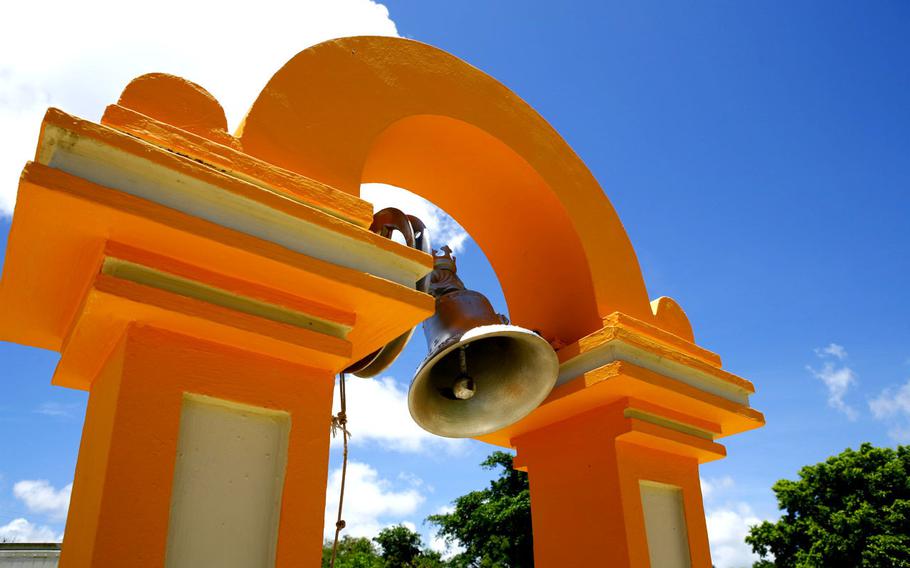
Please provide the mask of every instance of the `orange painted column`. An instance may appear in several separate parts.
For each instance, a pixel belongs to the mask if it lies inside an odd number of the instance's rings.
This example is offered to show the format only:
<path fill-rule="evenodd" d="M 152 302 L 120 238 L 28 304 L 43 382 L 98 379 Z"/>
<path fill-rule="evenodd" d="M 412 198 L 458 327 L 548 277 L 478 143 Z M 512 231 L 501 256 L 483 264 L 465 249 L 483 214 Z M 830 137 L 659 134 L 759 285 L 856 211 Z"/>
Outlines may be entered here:
<path fill-rule="evenodd" d="M 629 427 L 623 415 L 624 404 L 595 409 L 540 430 L 527 433 L 514 440 L 518 453 L 515 464 L 528 472 L 531 492 L 535 564 L 542 567 L 581 566 L 649 567 L 649 545 L 657 547 L 674 545 L 667 542 L 648 543 L 642 500 L 642 485 L 657 484 L 678 489 L 682 498 L 686 534 L 682 536 L 689 565 L 703 568 L 711 565 L 698 473 L 698 459 L 649 448 L 622 439 Z M 566 545 L 574 542 L 586 542 L 585 546 Z"/>
<path fill-rule="evenodd" d="M 164 566 L 167 555 L 170 510 L 183 402 L 188 393 L 286 412 L 292 417 L 282 492 L 276 559 L 279 566 L 297 565 L 301 559 L 316 559 L 320 556 L 326 477 L 325 460 L 328 452 L 333 376 L 325 372 L 147 326 L 131 325 L 107 360 L 91 391 L 60 566 Z M 208 548 L 207 557 L 212 566 L 230 564 L 217 548 Z M 268 563 L 269 551 L 263 550 L 261 566 Z M 232 480 L 240 491 L 243 477 Z M 223 537 L 244 540 L 243 533 Z"/>
<path fill-rule="evenodd" d="M 529 474 L 535 563 L 540 568 L 571 566 L 609 566 L 619 568 L 710 568 L 711 560 L 699 478 L 699 464 L 723 458 L 727 450 L 715 440 L 762 426 L 764 417 L 748 405 L 752 384 L 722 369 L 718 355 L 697 346 L 689 339 L 620 313 L 605 317 L 602 329 L 558 350 L 561 374 L 550 396 L 526 418 L 480 440 L 517 450 L 514 466 Z"/>
<path fill-rule="evenodd" d="M 60 563 L 63 568 L 114 567 L 232 567 L 316 565 L 321 555 L 334 377 L 338 372 L 414 327 L 433 312 L 434 301 L 413 286 L 432 268 L 432 257 L 370 232 L 373 206 L 352 195 L 244 153 L 239 140 L 227 134 L 221 106 L 202 88 L 177 77 L 155 74 L 135 79 L 99 125 L 51 108 L 42 124 L 36 158 L 22 172 L 0 289 L 0 339 L 61 352 L 52 383 L 90 392 Z"/>

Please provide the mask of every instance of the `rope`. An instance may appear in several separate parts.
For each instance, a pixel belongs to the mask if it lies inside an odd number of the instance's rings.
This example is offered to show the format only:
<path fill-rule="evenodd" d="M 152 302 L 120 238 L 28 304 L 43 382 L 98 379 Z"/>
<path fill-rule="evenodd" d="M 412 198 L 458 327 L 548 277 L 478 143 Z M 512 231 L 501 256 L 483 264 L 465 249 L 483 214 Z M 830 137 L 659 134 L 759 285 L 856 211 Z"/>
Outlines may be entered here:
<path fill-rule="evenodd" d="M 333 438 L 340 430 L 343 438 L 343 457 L 339 500 L 337 520 L 335 526 L 335 531 L 330 568 L 334 568 L 340 532 L 345 528 L 346 524 L 342 517 L 342 512 L 344 497 L 348 456 L 348 439 L 351 435 L 347 429 L 346 402 L 345 373 L 339 373 L 339 390 L 340 410 L 338 414 L 332 416 L 331 429 Z"/>

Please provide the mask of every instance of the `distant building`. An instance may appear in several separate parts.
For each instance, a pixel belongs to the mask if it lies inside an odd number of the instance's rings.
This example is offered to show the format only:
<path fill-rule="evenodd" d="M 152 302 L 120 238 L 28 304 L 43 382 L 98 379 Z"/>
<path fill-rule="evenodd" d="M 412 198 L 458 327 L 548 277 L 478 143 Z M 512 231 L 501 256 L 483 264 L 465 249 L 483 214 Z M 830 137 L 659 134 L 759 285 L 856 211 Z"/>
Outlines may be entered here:
<path fill-rule="evenodd" d="M 0 543 L 0 568 L 57 568 L 60 552 L 60 543 Z"/>

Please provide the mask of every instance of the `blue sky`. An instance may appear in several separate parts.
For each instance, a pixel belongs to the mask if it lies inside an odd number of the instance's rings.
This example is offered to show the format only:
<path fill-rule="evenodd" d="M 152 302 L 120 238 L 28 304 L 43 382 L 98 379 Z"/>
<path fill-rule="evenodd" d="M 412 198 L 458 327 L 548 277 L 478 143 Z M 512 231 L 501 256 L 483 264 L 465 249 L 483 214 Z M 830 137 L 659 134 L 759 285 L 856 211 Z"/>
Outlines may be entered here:
<path fill-rule="evenodd" d="M 747 522 L 777 516 L 771 483 L 864 440 L 883 446 L 910 442 L 910 310 L 903 298 L 910 276 L 910 32 L 910 6 L 902 2 L 596 2 L 555 5 L 551 2 L 384 2 L 388 12 L 363 0 L 349 0 L 340 8 L 318 3 L 301 7 L 297 26 L 268 23 L 279 9 L 266 2 L 256 17 L 226 8 L 218 21 L 224 30 L 255 29 L 266 45 L 238 67 L 208 51 L 213 35 L 190 45 L 212 65 L 193 64 L 160 39 L 114 34 L 106 40 L 122 49 L 78 49 L 61 59 L 51 51 L 25 54 L 0 44 L 0 120 L 10 126 L 0 149 L 17 158 L 0 165 L 0 203 L 10 203 L 16 173 L 32 150 L 41 110 L 52 104 L 94 120 L 130 77 L 149 71 L 171 71 L 201 83 L 223 101 L 234 126 L 268 75 L 298 50 L 325 37 L 363 33 L 397 34 L 436 45 L 493 75 L 536 108 L 563 136 L 592 170 L 620 215 L 637 252 L 650 296 L 671 295 L 687 310 L 699 344 L 720 354 L 727 369 L 756 383 L 752 404 L 767 415 L 767 427 L 726 440 L 729 458 L 703 467 L 714 556 L 718 567 L 746 564 L 749 555 L 737 543 Z M 72 480 L 86 396 L 48 385 L 58 355 L 0 342 L 0 376 L 5 394 L 0 405 L 0 528 L 21 517 L 35 529 L 60 533 L 61 490 Z M 363 528 L 407 520 L 430 536 L 421 520 L 489 477 L 476 466 L 491 449 L 478 443 L 451 444 L 423 436 L 403 422 L 375 435 L 355 435 L 352 459 L 359 463 L 363 499 L 380 494 L 396 505 L 376 513 L 353 511 Z M 389 373 L 390 379 L 352 390 L 397 404 L 425 348 L 421 332 Z M 458 255 L 466 283 L 488 294 L 504 309 L 494 274 L 469 238 Z M 22 35 L 36 31 L 36 13 L 22 13 Z M 0 220 L 0 243 L 4 249 L 9 217 Z M 15 485 L 22 481 L 47 480 L 48 485 Z M 78 71 L 100 73 L 90 83 Z"/>

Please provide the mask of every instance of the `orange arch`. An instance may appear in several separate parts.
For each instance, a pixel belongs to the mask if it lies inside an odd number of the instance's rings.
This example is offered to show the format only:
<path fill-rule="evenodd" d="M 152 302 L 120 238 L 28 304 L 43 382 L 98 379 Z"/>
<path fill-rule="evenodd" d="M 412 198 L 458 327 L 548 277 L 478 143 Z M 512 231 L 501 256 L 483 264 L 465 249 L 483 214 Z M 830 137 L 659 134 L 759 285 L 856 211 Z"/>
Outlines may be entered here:
<path fill-rule="evenodd" d="M 358 195 L 361 182 L 384 182 L 405 187 L 445 208 L 472 234 L 497 272 L 514 322 L 540 331 L 546 336 L 570 342 L 600 328 L 602 318 L 616 310 L 655 323 L 635 253 L 613 207 L 590 172 L 559 134 L 523 100 L 486 74 L 441 50 L 410 40 L 381 37 L 351 37 L 324 42 L 298 54 L 273 76 L 249 111 L 237 134 L 245 152 Z"/>

